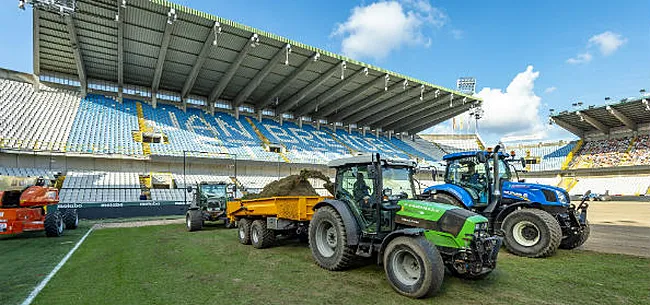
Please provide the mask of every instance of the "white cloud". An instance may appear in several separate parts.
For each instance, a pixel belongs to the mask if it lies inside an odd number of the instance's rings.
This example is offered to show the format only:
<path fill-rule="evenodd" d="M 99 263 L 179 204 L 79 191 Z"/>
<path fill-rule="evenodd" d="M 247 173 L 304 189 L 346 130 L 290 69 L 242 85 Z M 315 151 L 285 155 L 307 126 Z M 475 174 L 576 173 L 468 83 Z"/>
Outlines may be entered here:
<path fill-rule="evenodd" d="M 553 86 L 546 88 L 544 91 L 544 93 L 548 94 L 556 91 L 558 89 L 554 86 Z"/>
<path fill-rule="evenodd" d="M 459 40 L 463 38 L 464 34 L 465 33 L 461 30 L 458 30 L 456 29 L 451 31 L 452 35 L 455 38 L 453 39 Z"/>
<path fill-rule="evenodd" d="M 481 127 L 481 131 L 499 135 L 503 137 L 536 134 L 541 137 L 544 133 L 544 127 L 540 118 L 539 113 L 541 98 L 534 93 L 534 82 L 539 76 L 539 71 L 533 71 L 533 66 L 528 66 L 526 70 L 516 75 L 504 92 L 500 89 L 483 88 L 477 95 L 483 99 L 484 117 L 478 122 Z"/>
<path fill-rule="evenodd" d="M 331 36 L 343 37 L 341 44 L 342 51 L 347 55 L 355 58 L 368 57 L 378 59 L 384 58 L 392 51 L 405 46 L 423 46 L 428 47 L 431 43 L 431 38 L 424 34 L 425 29 L 437 28 L 441 27 L 448 22 L 448 16 L 439 9 L 434 7 L 427 0 L 398 0 L 377 2 L 364 6 L 358 6 L 353 9 L 346 22 L 337 25 Z"/>
<path fill-rule="evenodd" d="M 576 57 L 567 59 L 566 62 L 570 64 L 581 64 L 590 62 L 593 58 L 593 56 L 588 52 L 580 54 L 579 53 Z"/>
<path fill-rule="evenodd" d="M 597 46 L 599 49 L 602 55 L 607 56 L 612 54 L 620 47 L 627 42 L 627 38 L 625 38 L 621 35 L 610 31 L 607 31 L 600 34 L 595 35 L 590 38 L 588 42 L 588 46 Z"/>

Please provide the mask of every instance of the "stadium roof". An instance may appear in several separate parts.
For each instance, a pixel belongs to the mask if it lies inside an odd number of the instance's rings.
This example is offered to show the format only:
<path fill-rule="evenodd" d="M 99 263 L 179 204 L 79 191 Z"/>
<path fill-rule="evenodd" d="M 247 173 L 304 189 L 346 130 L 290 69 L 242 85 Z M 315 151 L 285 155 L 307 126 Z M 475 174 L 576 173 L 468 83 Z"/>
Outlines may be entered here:
<path fill-rule="evenodd" d="M 75 13 L 68 15 L 40 6 L 34 9 L 34 73 L 38 75 L 66 75 L 78 79 L 85 93 L 89 81 L 109 82 L 121 88 L 131 85 L 147 87 L 155 99 L 163 94 L 177 96 L 185 103 L 188 97 L 207 100 L 211 111 L 215 101 L 228 101 L 237 112 L 242 104 L 257 109 L 275 109 L 276 113 L 292 113 L 295 117 L 304 116 L 388 131 L 416 133 L 466 111 L 480 103 L 478 98 L 386 70 L 215 16 L 162 0 L 77 0 Z"/>
<path fill-rule="evenodd" d="M 558 114 L 551 116 L 551 121 L 572 133 L 582 138 L 588 133 L 603 134 L 608 135 L 613 129 L 622 128 L 628 129 L 634 131 L 638 130 L 639 125 L 650 123 L 650 97 L 641 97 L 621 100 L 620 102 L 596 107 L 592 106 L 576 111 L 563 111 Z"/>

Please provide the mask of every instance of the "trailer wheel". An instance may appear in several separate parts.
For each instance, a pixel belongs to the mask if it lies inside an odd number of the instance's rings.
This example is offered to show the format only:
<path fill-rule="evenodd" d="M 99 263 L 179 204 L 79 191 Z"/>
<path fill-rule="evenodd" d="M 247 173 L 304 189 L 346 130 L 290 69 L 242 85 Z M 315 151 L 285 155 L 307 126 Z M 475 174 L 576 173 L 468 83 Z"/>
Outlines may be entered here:
<path fill-rule="evenodd" d="M 548 213 L 542 210 L 536 209 L 521 209 L 511 213 L 503 220 L 502 229 L 505 233 L 504 241 L 507 249 L 515 255 L 538 258 L 553 255 L 559 247 L 562 237 L 562 231 L 556 219 Z"/>
<path fill-rule="evenodd" d="M 202 212 L 199 210 L 189 210 L 186 215 L 186 224 L 187 230 L 191 232 L 194 231 L 201 230 L 203 226 L 203 221 Z"/>
<path fill-rule="evenodd" d="M 249 219 L 244 218 L 240 219 L 239 219 L 237 224 L 238 226 L 238 236 L 240 243 L 246 245 L 251 244 L 250 231 L 251 222 Z"/>
<path fill-rule="evenodd" d="M 63 214 L 63 221 L 65 225 L 65 229 L 68 230 L 73 230 L 77 228 L 78 226 L 79 221 L 78 214 L 76 209 L 67 209 Z"/>
<path fill-rule="evenodd" d="M 441 256 L 436 247 L 432 244 L 423 236 L 414 237 L 400 236 L 389 242 L 384 253 L 383 260 L 384 269 L 388 280 L 393 289 L 403 295 L 413 298 L 421 298 L 433 295 L 439 290 L 444 278 L 444 264 Z"/>
<path fill-rule="evenodd" d="M 323 268 L 329 270 L 342 270 L 351 266 L 355 260 L 355 251 L 353 247 L 347 244 L 346 228 L 341 217 L 335 209 L 329 206 L 326 206 L 316 210 L 309 225 L 309 243 L 312 255 L 318 265 Z"/>
<path fill-rule="evenodd" d="M 256 220 L 252 222 L 250 233 L 250 239 L 253 246 L 254 247 L 259 249 L 266 248 L 274 244 L 275 240 L 275 233 L 273 230 L 267 229 L 266 222 L 265 220 Z"/>
<path fill-rule="evenodd" d="M 62 216 L 60 212 L 57 211 L 52 213 L 47 213 L 45 216 L 44 226 L 47 237 L 58 237 L 62 235 L 64 230 L 64 224 Z"/>
<path fill-rule="evenodd" d="M 561 249 L 566 249 L 570 250 L 578 247 L 585 243 L 588 238 L 590 234 L 590 226 L 588 222 L 589 221 L 587 221 L 581 233 L 579 234 L 571 235 L 566 237 L 561 241 L 560 246 Z"/>

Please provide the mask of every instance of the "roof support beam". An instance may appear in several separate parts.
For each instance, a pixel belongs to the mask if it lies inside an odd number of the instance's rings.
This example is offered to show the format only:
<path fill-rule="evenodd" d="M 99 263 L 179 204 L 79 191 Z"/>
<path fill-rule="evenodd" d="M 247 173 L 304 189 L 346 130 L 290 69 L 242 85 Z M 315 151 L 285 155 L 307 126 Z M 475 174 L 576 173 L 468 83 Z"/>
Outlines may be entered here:
<path fill-rule="evenodd" d="M 116 17 L 117 23 L 118 38 L 117 43 L 117 62 L 118 66 L 117 70 L 118 76 L 118 100 L 121 104 L 123 100 L 124 74 L 124 29 L 125 11 L 125 7 L 118 0 L 118 7 L 117 5 L 118 12 Z"/>
<path fill-rule="evenodd" d="M 609 134 L 609 127 L 605 126 L 604 124 L 592 117 L 588 115 L 583 112 L 577 111 L 576 113 L 581 119 L 581 120 L 585 121 L 591 125 L 605 134 Z"/>
<path fill-rule="evenodd" d="M 250 50 L 259 43 L 259 38 L 257 34 L 253 34 L 250 39 L 244 46 L 240 51 L 233 62 L 228 68 L 224 75 L 220 78 L 217 85 L 213 90 L 210 95 L 208 99 L 209 107 L 211 112 L 214 112 L 214 103 L 221 95 L 235 74 L 241 64 Z"/>
<path fill-rule="evenodd" d="M 609 105 L 605 108 L 614 116 L 628 128 L 633 131 L 637 131 L 637 124 L 632 120 L 616 109 L 615 109 Z"/>
<path fill-rule="evenodd" d="M 171 35 L 174 27 L 175 15 L 175 10 L 172 8 L 168 14 L 168 20 L 165 26 L 163 37 L 159 52 L 154 74 L 152 85 L 152 95 L 156 94 L 159 88 L 160 80 L 162 75 L 164 63 L 171 38 Z"/>
<path fill-rule="evenodd" d="M 39 40 L 40 34 L 40 10 L 36 9 L 33 9 L 33 73 L 38 76 L 40 73 L 40 38 Z"/>
<path fill-rule="evenodd" d="M 346 119 L 346 121 L 354 123 L 355 122 L 360 126 L 368 126 L 372 123 L 378 121 L 377 117 L 381 116 L 381 112 L 386 111 L 389 109 L 398 105 L 403 105 L 410 104 L 416 101 L 419 101 L 420 95 L 413 96 L 411 92 L 420 91 L 412 87 L 411 87 L 409 91 L 399 94 L 391 99 L 385 101 L 363 112 L 360 112 Z"/>
<path fill-rule="evenodd" d="M 318 61 L 320 57 L 320 53 L 316 52 L 311 57 L 306 60 L 295 70 L 268 93 L 258 102 L 257 107 L 261 109 L 265 107 L 271 103 L 273 98 L 277 97 L 292 81 L 296 79 L 299 74 L 304 71 L 314 62 Z"/>
<path fill-rule="evenodd" d="M 188 95 L 191 91 L 195 83 L 197 77 L 205 61 L 210 53 L 212 49 L 211 47 L 216 45 L 216 37 L 221 30 L 219 22 L 214 22 L 213 26 L 207 37 L 204 42 L 204 43 L 188 77 L 187 77 L 182 89 L 181 94 L 184 104 Z"/>
<path fill-rule="evenodd" d="M 467 104 L 454 108 L 449 108 L 441 112 L 431 114 L 426 116 L 419 120 L 415 120 L 408 124 L 401 126 L 395 130 L 407 131 L 410 134 L 415 134 L 421 131 L 436 125 L 447 120 L 452 118 L 465 112 L 475 105 L 472 103 L 467 103 Z"/>
<path fill-rule="evenodd" d="M 582 130 L 575 126 L 565 121 L 558 118 L 551 117 L 550 120 L 557 125 L 566 130 L 581 138 L 584 136 L 584 132 Z"/>
<path fill-rule="evenodd" d="M 296 109 L 295 113 L 299 116 L 307 114 L 316 109 L 322 104 L 326 104 L 328 100 L 332 98 L 336 94 L 351 83 L 356 79 L 362 76 L 367 76 L 369 72 L 368 68 L 363 68 L 355 73 L 355 74 L 342 80 L 334 86 L 321 94 L 313 100 Z"/>
<path fill-rule="evenodd" d="M 404 88 L 404 91 L 407 87 L 408 83 L 406 80 L 402 82 L 396 83 L 387 88 L 389 90 L 384 90 L 377 92 L 358 102 L 343 109 L 336 110 L 334 115 L 330 116 L 330 120 L 335 121 L 341 121 L 348 117 L 361 112 L 367 109 L 380 103 L 382 98 L 386 98 L 389 94 L 393 94 L 396 89 L 400 88 Z M 359 119 L 357 119 L 349 121 L 355 121 Z"/>
<path fill-rule="evenodd" d="M 71 46 L 75 60 L 79 79 L 81 87 L 81 92 L 84 97 L 87 92 L 87 82 L 85 66 L 79 45 L 76 28 L 74 21 L 71 15 L 67 15 L 64 17 L 68 32 Z"/>
<path fill-rule="evenodd" d="M 266 64 L 255 76 L 238 94 L 234 100 L 233 104 L 236 107 L 240 106 L 261 83 L 264 79 L 272 70 L 279 61 L 286 56 L 287 53 L 291 51 L 291 47 L 290 44 L 285 44 Z"/>
<path fill-rule="evenodd" d="M 333 113 L 337 110 L 350 105 L 352 101 L 370 89 L 375 85 L 380 83 L 380 81 L 387 83 L 389 79 L 389 75 L 385 74 L 384 76 L 380 76 L 369 82 L 365 84 L 359 88 L 349 93 L 343 97 L 332 103 L 324 107 L 317 113 L 321 116 L 327 116 Z M 386 91 L 387 87 L 383 90 Z"/>
<path fill-rule="evenodd" d="M 394 96 L 389 99 L 384 100 L 378 103 L 371 108 L 369 108 L 363 111 L 360 111 L 344 120 L 348 122 L 354 123 L 356 122 L 358 126 L 363 126 L 362 120 L 369 120 L 371 116 L 372 116 L 393 106 L 401 103 L 414 97 L 410 93 L 414 90 L 408 90 Z"/>
<path fill-rule="evenodd" d="M 312 92 L 327 81 L 329 80 L 329 78 L 346 65 L 346 61 L 341 61 L 332 67 L 315 80 L 298 92 L 292 96 L 286 101 L 281 104 L 276 114 L 280 115 L 286 112 L 292 108 L 296 105 Z"/>
<path fill-rule="evenodd" d="M 447 102 L 450 98 L 450 94 L 441 93 L 437 94 L 434 92 L 425 97 L 425 102 L 415 107 L 410 107 L 401 111 L 391 114 L 381 121 L 382 125 L 390 128 L 395 126 L 406 120 L 410 121 L 417 120 L 418 115 L 424 115 L 432 113 L 430 112 L 425 112 L 431 110 L 440 112 L 441 111 L 449 108 Z M 434 99 L 427 99 L 431 97 L 432 95 Z"/>

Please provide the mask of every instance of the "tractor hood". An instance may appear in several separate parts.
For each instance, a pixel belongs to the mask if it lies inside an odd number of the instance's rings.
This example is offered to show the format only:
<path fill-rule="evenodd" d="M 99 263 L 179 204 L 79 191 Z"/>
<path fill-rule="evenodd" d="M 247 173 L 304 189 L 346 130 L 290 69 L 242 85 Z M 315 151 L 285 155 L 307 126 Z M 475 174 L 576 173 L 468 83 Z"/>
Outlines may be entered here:
<path fill-rule="evenodd" d="M 487 229 L 487 225 L 488 219 L 471 211 L 451 205 L 435 202 L 412 200 L 402 200 L 397 203 L 402 207 L 397 213 L 395 222 L 407 226 L 416 227 L 448 233 L 454 236 L 465 236 L 465 234 L 473 234 L 476 228 L 483 229 Z"/>
<path fill-rule="evenodd" d="M 570 198 L 568 193 L 564 189 L 557 187 L 547 185 L 528 183 L 515 182 L 505 181 L 503 184 L 503 198 L 527 201 L 532 201 L 541 203 L 545 205 L 565 206 L 568 207 L 570 203 Z"/>

